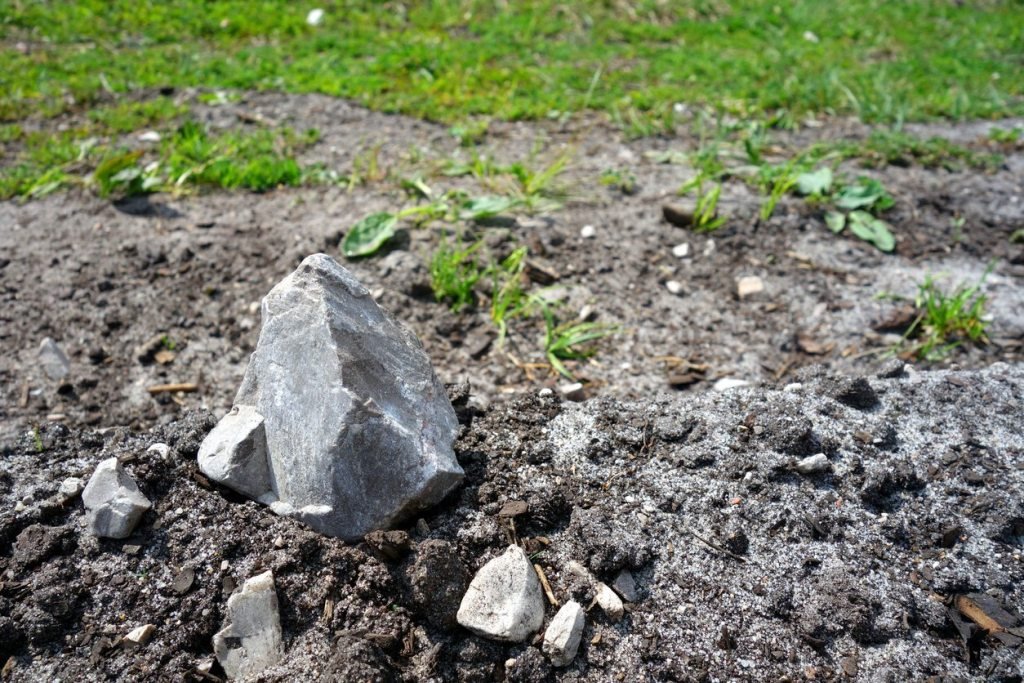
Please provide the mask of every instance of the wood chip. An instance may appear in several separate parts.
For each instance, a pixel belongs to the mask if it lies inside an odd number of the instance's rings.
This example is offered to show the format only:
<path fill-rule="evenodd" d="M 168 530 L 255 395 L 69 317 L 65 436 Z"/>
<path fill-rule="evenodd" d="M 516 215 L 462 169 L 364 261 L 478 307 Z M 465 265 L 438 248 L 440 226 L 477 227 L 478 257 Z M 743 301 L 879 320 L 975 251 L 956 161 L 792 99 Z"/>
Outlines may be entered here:
<path fill-rule="evenodd" d="M 539 564 L 534 564 L 533 566 L 536 572 L 548 599 L 551 605 L 556 607 L 559 606 L 559 602 L 554 595 L 546 576 L 543 570 Z"/>
<path fill-rule="evenodd" d="M 152 395 L 164 393 L 178 393 L 176 392 L 190 393 L 197 392 L 199 388 L 197 383 L 174 383 L 170 384 L 156 385 L 147 388 L 147 391 Z"/>

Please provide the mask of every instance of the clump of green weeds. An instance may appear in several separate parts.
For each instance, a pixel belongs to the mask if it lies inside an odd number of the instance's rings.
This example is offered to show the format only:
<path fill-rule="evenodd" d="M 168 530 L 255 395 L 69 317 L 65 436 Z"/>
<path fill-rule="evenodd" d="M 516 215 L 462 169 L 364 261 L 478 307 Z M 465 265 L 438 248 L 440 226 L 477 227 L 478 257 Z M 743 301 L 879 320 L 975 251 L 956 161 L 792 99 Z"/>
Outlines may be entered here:
<path fill-rule="evenodd" d="M 984 319 L 987 296 L 980 290 L 991 269 L 991 265 L 978 282 L 970 285 L 958 284 L 951 293 L 945 293 L 929 274 L 919 286 L 913 303 L 919 313 L 904 335 L 904 342 L 910 344 L 909 352 L 919 359 L 931 361 L 941 360 L 955 348 L 965 342 L 987 343 L 986 329 L 989 323 Z"/>
<path fill-rule="evenodd" d="M 576 379 L 565 365 L 565 360 L 582 360 L 592 357 L 596 352 L 595 342 L 618 332 L 618 326 L 602 323 L 579 321 L 560 322 L 556 317 L 552 305 L 539 296 L 531 298 L 541 311 L 544 322 L 543 348 L 547 361 L 554 370 L 568 379 Z"/>
<path fill-rule="evenodd" d="M 617 190 L 623 194 L 628 195 L 634 195 L 638 190 L 637 180 L 634 174 L 630 170 L 614 169 L 607 169 L 601 174 L 600 179 L 601 185 Z"/>
<path fill-rule="evenodd" d="M 458 312 L 475 301 L 475 287 L 484 275 L 484 271 L 474 256 L 481 246 L 482 242 L 465 245 L 460 238 L 450 243 L 447 238 L 442 238 L 438 247 L 432 255 L 429 266 L 432 287 L 436 300 L 448 302 L 453 312 Z"/>
<path fill-rule="evenodd" d="M 523 285 L 523 278 L 528 250 L 526 246 L 521 246 L 488 270 L 492 280 L 492 295 L 489 316 L 498 329 L 498 346 L 502 345 L 507 334 L 508 322 L 511 318 L 523 315 L 529 310 L 530 302 Z"/>

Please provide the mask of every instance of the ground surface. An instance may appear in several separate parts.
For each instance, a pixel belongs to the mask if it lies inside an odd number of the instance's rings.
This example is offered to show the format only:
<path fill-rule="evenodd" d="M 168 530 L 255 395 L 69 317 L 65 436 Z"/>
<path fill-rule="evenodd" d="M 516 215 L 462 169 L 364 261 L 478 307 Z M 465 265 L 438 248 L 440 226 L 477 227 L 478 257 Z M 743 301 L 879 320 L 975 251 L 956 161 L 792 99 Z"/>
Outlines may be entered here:
<path fill-rule="evenodd" d="M 422 340 L 443 382 L 472 384 L 458 454 L 469 475 L 465 487 L 412 534 L 418 548 L 394 560 L 375 559 L 371 546 L 345 547 L 195 480 L 194 454 L 211 421 L 227 410 L 259 333 L 259 298 L 311 252 L 339 255 L 339 240 L 357 218 L 409 204 L 394 182 L 182 197 L 159 195 L 117 203 L 74 189 L 31 202 L 0 204 L 0 447 L 3 453 L 0 536 L 2 654 L 16 680 L 180 677 L 206 658 L 230 588 L 263 567 L 274 568 L 284 616 L 289 659 L 267 679 L 286 680 L 312 668 L 345 681 L 387 671 L 408 679 L 631 680 L 639 673 L 650 680 L 851 676 L 884 681 L 941 675 L 1019 680 L 1019 653 L 995 641 L 964 647 L 942 601 L 956 593 L 987 592 L 1010 609 L 1021 607 L 1021 340 L 1024 333 L 1024 254 L 1009 237 L 1024 226 L 1024 154 L 1011 144 L 991 170 L 926 169 L 915 163 L 867 170 L 845 161 L 838 172 L 879 178 L 897 201 L 886 217 L 898 239 L 893 256 L 824 227 L 822 207 L 786 195 L 769 221 L 757 219 L 763 199 L 738 180 L 724 183 L 725 228 L 703 236 L 665 222 L 661 210 L 692 170 L 652 159 L 645 152 L 692 151 L 698 143 L 686 137 L 630 142 L 602 123 L 581 118 L 566 124 L 492 124 L 485 152 L 505 162 L 571 153 L 562 208 L 482 225 L 461 225 L 499 256 L 524 243 L 531 249 L 532 279 L 569 319 L 584 308 L 621 331 L 599 343 L 593 360 L 570 364 L 587 402 L 562 405 L 556 390 L 568 383 L 545 367 L 536 320 L 515 320 L 502 347 L 484 309 L 454 313 L 432 298 L 426 266 L 442 228 L 405 229 L 374 258 L 344 262 Z M 630 567 L 641 583 L 641 599 L 620 624 L 592 611 L 581 657 L 566 671 L 551 672 L 536 648 L 493 645 L 446 626 L 443 606 L 424 604 L 422 595 L 458 592 L 458 586 L 416 586 L 410 576 L 460 573 L 429 564 L 454 551 L 468 573 L 504 549 L 513 534 L 552 543 L 540 556 L 558 596 L 591 597 L 563 568 L 575 558 L 608 582 Z M 325 97 L 264 94 L 194 111 L 213 128 L 261 119 L 322 133 L 301 162 L 345 168 L 369 148 L 395 178 L 469 156 L 442 126 L 374 113 Z M 910 297 L 928 273 L 945 284 L 976 283 L 992 264 L 982 289 L 988 295 L 989 345 L 964 347 L 912 377 L 876 378 L 882 355 L 900 336 L 878 330 L 902 305 L 881 293 Z M 122 455 L 156 506 L 127 543 L 97 542 L 84 534 L 80 501 L 55 506 L 49 499 L 64 476 L 88 476 L 97 461 Z M 867 136 L 861 124 L 832 121 L 776 135 L 779 157 L 815 142 Z M 42 338 L 54 338 L 70 358 L 71 372 L 62 380 L 47 379 L 36 356 Z M 879 403 L 851 407 L 831 375 L 869 376 Z M 988 152 L 988 124 L 918 129 Z M 146 621 L 159 628 L 147 650 L 129 652 L 103 645 Z M 787 470 L 789 460 L 822 451 L 836 472 L 807 478 Z M 627 195 L 598 181 L 609 168 L 632 171 L 639 191 Z M 507 500 L 526 500 L 530 511 L 511 528 L 496 514 Z M 196 393 L 150 395 L 146 388 L 172 382 L 196 383 Z M 718 378 L 744 379 L 756 386 L 718 396 L 710 388 Z M 741 301 L 736 279 L 760 276 L 766 291 Z M 740 537 L 736 559 L 698 541 L 690 532 L 721 546 Z M 432 186 L 471 188 L 471 180 L 434 174 Z M 196 571 L 193 584 L 176 593 L 172 584 L 186 566 Z M 159 440 L 173 446 L 166 463 L 145 449 Z M 137 347 L 164 335 L 169 342 L 140 353 Z M 671 249 L 686 241 L 690 256 L 678 259 Z M 780 391 L 804 377 L 805 389 Z M 824 363 L 824 375 L 800 369 Z"/>

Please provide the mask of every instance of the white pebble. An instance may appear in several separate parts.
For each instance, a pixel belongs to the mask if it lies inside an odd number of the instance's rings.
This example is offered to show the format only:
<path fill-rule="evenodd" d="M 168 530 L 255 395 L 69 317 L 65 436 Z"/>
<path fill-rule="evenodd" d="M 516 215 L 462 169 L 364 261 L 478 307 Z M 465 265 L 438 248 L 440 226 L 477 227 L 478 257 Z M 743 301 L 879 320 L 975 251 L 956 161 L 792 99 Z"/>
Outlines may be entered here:
<path fill-rule="evenodd" d="M 596 228 L 592 225 L 584 225 L 580 231 L 580 235 L 582 238 L 589 239 L 596 237 Z"/>

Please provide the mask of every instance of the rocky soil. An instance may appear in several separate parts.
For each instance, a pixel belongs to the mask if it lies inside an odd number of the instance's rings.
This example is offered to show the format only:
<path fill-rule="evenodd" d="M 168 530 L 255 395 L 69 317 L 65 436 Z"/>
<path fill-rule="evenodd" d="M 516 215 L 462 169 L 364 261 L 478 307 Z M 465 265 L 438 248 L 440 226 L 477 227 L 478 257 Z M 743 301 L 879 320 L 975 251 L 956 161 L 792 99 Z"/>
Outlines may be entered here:
<path fill-rule="evenodd" d="M 535 342 L 539 330 L 520 320 L 500 347 L 484 310 L 454 314 L 429 293 L 425 264 L 439 230 L 407 230 L 377 258 L 345 263 L 393 315 L 417 333 L 449 391 L 463 427 L 455 448 L 467 481 L 439 507 L 393 531 L 348 544 L 323 536 L 209 482 L 195 466 L 199 443 L 230 405 L 260 330 L 258 300 L 305 257 L 320 250 L 337 256 L 339 239 L 356 218 L 406 202 L 393 184 L 151 199 L 115 204 L 75 190 L 24 204 L 0 204 L 0 676 L 10 680 L 220 680 L 212 645 L 230 594 L 248 578 L 272 569 L 280 606 L 286 657 L 258 680 L 563 681 L 700 680 L 1024 680 L 1018 614 L 1024 605 L 1024 396 L 1024 253 L 1008 237 L 1024 226 L 1024 154 L 1012 148 L 995 172 L 928 170 L 912 165 L 863 172 L 882 180 L 898 201 L 890 218 L 899 241 L 895 256 L 827 230 L 819 208 L 787 196 L 770 222 L 757 220 L 760 199 L 738 181 L 725 185 L 731 221 L 712 236 L 696 236 L 661 219 L 688 170 L 649 159 L 644 152 L 693 149 L 692 138 L 627 141 L 598 123 L 582 120 L 565 124 L 495 124 L 488 145 L 504 160 L 525 159 L 533 147 L 573 150 L 573 162 L 562 181 L 574 191 L 563 209 L 473 229 L 497 253 L 523 243 L 567 312 L 589 307 L 600 321 L 621 326 L 591 361 L 570 365 L 584 385 L 580 402 L 565 401 Z M 340 168 L 379 143 L 381 164 L 400 175 L 420 161 L 466 156 L 443 127 L 368 112 L 329 98 L 262 94 L 203 111 L 213 125 L 237 125 L 240 112 L 323 133 L 306 160 Z M 515 542 L 544 572 L 557 603 L 575 600 L 588 609 L 582 645 L 571 665 L 553 668 L 538 639 L 506 645 L 477 637 L 454 623 L 455 612 L 473 574 Z M 881 359 L 895 338 L 877 328 L 899 308 L 881 292 L 911 296 L 926 274 L 947 275 L 943 283 L 978 282 L 988 266 L 989 345 L 959 349 L 940 365 Z M 99 540 L 88 533 L 80 492 L 65 479 L 87 480 L 98 462 L 116 455 L 153 505 L 127 540 Z M 866 134 L 857 123 L 834 122 L 779 135 L 782 147 Z M 596 603 L 596 580 L 623 589 L 623 569 L 637 582 L 620 619 Z M 602 171 L 632 168 L 640 191 L 628 196 L 598 183 Z M 925 129 L 981 149 L 986 128 L 965 124 Z M 47 336 L 67 355 L 68 374 L 53 373 L 53 351 L 38 355 Z M 737 279 L 760 276 L 766 291 L 740 300 Z M 123 637 L 146 623 L 156 627 L 146 645 Z M 725 393 L 710 390 L 723 377 L 751 383 Z M 196 391 L 150 393 L 152 386 L 191 384 Z M 672 253 L 683 241 L 691 245 L 686 259 Z M 558 610 L 546 597 L 545 626 Z M 595 579 L 569 569 L 575 561 Z"/>

